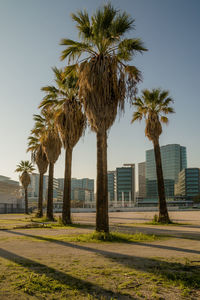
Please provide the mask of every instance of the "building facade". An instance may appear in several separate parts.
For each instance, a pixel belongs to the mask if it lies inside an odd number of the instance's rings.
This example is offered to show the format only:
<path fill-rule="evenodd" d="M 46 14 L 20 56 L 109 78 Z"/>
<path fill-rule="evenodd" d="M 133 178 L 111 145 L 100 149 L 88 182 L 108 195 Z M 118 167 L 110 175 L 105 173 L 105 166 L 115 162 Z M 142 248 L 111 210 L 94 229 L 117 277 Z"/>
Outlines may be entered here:
<path fill-rule="evenodd" d="M 17 200 L 21 198 L 20 187 L 19 182 L 17 181 L 12 180 L 8 177 L 0 175 L 0 203 L 16 203 L 19 201 Z"/>
<path fill-rule="evenodd" d="M 3 213 L 20 213 L 24 212 L 24 200 L 22 197 L 22 190 L 20 186 L 18 181 L 11 180 L 9 177 L 4 176 L 0 175 L 0 214 Z"/>
<path fill-rule="evenodd" d="M 119 206 L 119 203 L 122 207 L 133 206 L 135 203 L 135 164 L 124 164 L 124 166 L 120 168 L 116 168 L 116 184 L 117 198 L 117 202 Z"/>
<path fill-rule="evenodd" d="M 108 187 L 108 200 L 110 205 L 112 205 L 116 200 L 116 171 L 108 171 L 107 175 Z"/>
<path fill-rule="evenodd" d="M 138 164 L 138 197 L 141 198 L 145 198 L 146 196 L 146 170 L 145 172 L 146 168 L 146 163 L 144 162 L 142 162 Z"/>
<path fill-rule="evenodd" d="M 39 196 L 39 181 L 40 175 L 36 173 L 32 173 L 34 174 L 30 174 L 31 182 L 28 187 L 28 197 L 30 198 L 30 202 L 32 200 L 38 201 L 37 200 Z M 48 184 L 48 180 L 49 176 L 48 175 L 44 175 L 43 178 L 43 199 L 46 200 L 47 200 Z M 58 190 L 59 184 L 57 179 L 55 178 L 53 178 L 53 199 L 54 201 L 57 200 L 58 196 Z"/>
<path fill-rule="evenodd" d="M 174 186 L 177 182 L 179 173 L 182 169 L 187 168 L 187 162 L 186 147 L 181 146 L 177 144 L 171 144 L 160 147 L 163 172 L 164 181 L 166 197 L 169 198 L 174 196 Z M 146 151 L 146 195 L 147 198 L 158 198 L 157 184 L 157 180 L 155 160 L 154 151 L 153 149 Z"/>
<path fill-rule="evenodd" d="M 187 199 L 187 200 L 191 200 L 196 196 L 200 194 L 200 169 L 198 168 L 185 168 L 180 172 L 178 177 L 178 181 L 175 185 L 175 195 L 177 196 L 181 196 Z"/>
<path fill-rule="evenodd" d="M 74 201 L 81 202 L 85 202 L 89 203 L 94 202 L 94 181 L 93 179 L 85 178 L 81 179 L 73 178 L 71 180 L 71 200 Z M 64 178 L 58 178 L 58 187 L 60 191 L 63 191 L 64 187 Z"/>

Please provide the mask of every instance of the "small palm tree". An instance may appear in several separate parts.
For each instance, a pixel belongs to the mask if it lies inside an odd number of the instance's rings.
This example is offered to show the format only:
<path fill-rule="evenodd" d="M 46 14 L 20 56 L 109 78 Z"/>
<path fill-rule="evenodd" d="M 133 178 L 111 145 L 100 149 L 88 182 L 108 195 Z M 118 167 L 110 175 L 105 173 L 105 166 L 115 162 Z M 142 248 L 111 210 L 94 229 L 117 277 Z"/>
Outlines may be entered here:
<path fill-rule="evenodd" d="M 54 169 L 54 165 L 58 158 L 61 152 L 61 146 L 62 146 L 61 142 L 56 125 L 55 124 L 55 112 L 49 108 L 44 110 L 43 110 L 40 115 L 34 115 L 34 119 L 35 123 L 34 129 L 32 130 L 32 134 L 39 137 L 40 142 L 45 153 L 48 161 L 49 163 L 49 172 L 48 185 L 47 206 L 47 210 L 46 217 L 50 220 L 54 220 L 53 213 L 53 183 Z"/>
<path fill-rule="evenodd" d="M 168 124 L 168 118 L 165 116 L 170 113 L 174 113 L 174 109 L 170 106 L 173 102 L 173 98 L 169 97 L 169 92 L 164 90 L 157 89 L 149 90 L 147 89 L 142 91 L 142 96 L 135 99 L 133 104 L 136 109 L 133 115 L 132 123 L 143 118 L 146 120 L 145 135 L 153 142 L 155 157 L 157 177 L 158 188 L 159 202 L 159 217 L 158 221 L 164 223 L 170 223 L 165 196 L 164 182 L 162 167 L 161 155 L 160 151 L 159 138 L 162 132 L 162 127 L 161 123 Z"/>
<path fill-rule="evenodd" d="M 63 71 L 56 68 L 54 68 L 55 80 L 58 87 L 50 86 L 46 86 L 41 89 L 47 93 L 40 105 L 44 109 L 50 107 L 55 110 L 55 122 L 58 128 L 65 150 L 65 162 L 64 185 L 63 198 L 62 221 L 65 224 L 71 224 L 71 175 L 72 153 L 73 149 L 83 134 L 86 127 L 86 117 L 82 110 L 82 106 L 78 98 L 77 77 L 70 75 L 67 77 Z"/>
<path fill-rule="evenodd" d="M 31 183 L 30 174 L 35 170 L 31 162 L 27 161 L 21 161 L 19 165 L 18 163 L 16 170 L 14 171 L 21 173 L 19 179 L 20 177 L 20 180 L 25 192 L 25 213 L 28 214 L 28 193 L 27 188 L 28 190 L 28 185 Z"/>
<path fill-rule="evenodd" d="M 27 152 L 31 151 L 32 160 L 35 164 L 36 162 L 39 172 L 39 188 L 38 207 L 37 217 L 42 217 L 43 215 L 43 178 L 45 173 L 46 173 L 48 166 L 48 162 L 47 157 L 42 146 L 42 145 L 39 140 L 39 137 L 34 135 L 32 135 L 28 137 L 28 147 Z"/>
<path fill-rule="evenodd" d="M 141 79 L 140 72 L 135 66 L 131 66 L 127 64 L 136 53 L 146 51 L 141 40 L 137 38 L 127 38 L 123 37 L 134 27 L 134 20 L 128 16 L 125 12 L 121 13 L 117 10 L 113 8 L 111 4 L 108 4 L 98 10 L 90 19 L 86 11 L 80 11 L 76 14 L 72 14 L 72 18 L 76 22 L 76 26 L 79 30 L 80 42 L 74 41 L 70 39 L 63 39 L 60 44 L 66 47 L 62 53 L 61 60 L 68 58 L 68 63 L 74 60 L 74 64 L 66 67 L 66 72 L 78 71 L 79 98 L 83 103 L 85 112 L 92 129 L 96 133 L 97 139 L 97 195 L 96 230 L 109 233 L 108 214 L 108 199 L 107 176 L 107 132 L 114 122 L 117 114 L 118 109 L 123 110 L 126 96 L 132 96 L 136 90 L 136 85 Z"/>

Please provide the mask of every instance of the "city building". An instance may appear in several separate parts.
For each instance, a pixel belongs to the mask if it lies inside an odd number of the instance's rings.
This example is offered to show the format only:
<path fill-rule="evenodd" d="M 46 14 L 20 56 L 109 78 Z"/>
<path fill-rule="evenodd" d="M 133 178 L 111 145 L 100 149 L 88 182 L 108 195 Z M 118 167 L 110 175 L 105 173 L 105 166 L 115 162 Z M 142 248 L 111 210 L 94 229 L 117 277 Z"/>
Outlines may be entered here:
<path fill-rule="evenodd" d="M 32 173 L 34 174 L 30 174 L 31 182 L 28 187 L 28 196 L 30 200 L 29 202 L 37 202 L 39 195 L 39 181 L 40 175 L 36 173 Z M 49 176 L 48 175 L 44 175 L 43 178 L 43 199 L 46 200 L 47 200 L 48 184 L 48 180 Z M 59 179 L 53 178 L 53 199 L 54 201 L 57 200 L 58 196 L 58 189 L 59 185 L 58 180 Z"/>
<path fill-rule="evenodd" d="M 178 144 L 171 144 L 160 147 L 163 172 L 164 182 L 165 188 L 166 198 L 174 197 L 174 186 L 177 182 L 179 173 L 182 169 L 187 168 L 187 162 L 186 147 L 181 146 Z M 157 183 L 156 167 L 155 162 L 154 150 L 152 149 L 146 151 L 146 198 L 158 198 Z"/>
<path fill-rule="evenodd" d="M 22 197 L 21 188 L 18 181 L 11 180 L 9 177 L 4 176 L 0 175 L 0 213 L 10 213 L 19 212 L 17 213 L 24 211 L 22 210 L 23 208 L 24 202 L 22 199 Z"/>
<path fill-rule="evenodd" d="M 178 181 L 175 185 L 175 195 L 177 196 L 181 196 L 188 200 L 191 200 L 196 196 L 200 194 L 200 169 L 198 168 L 185 168 L 180 172 L 178 177 Z"/>
<path fill-rule="evenodd" d="M 21 197 L 20 190 L 19 182 L 17 181 L 12 180 L 8 177 L 0 175 L 0 203 L 16 203 L 19 198 Z"/>
<path fill-rule="evenodd" d="M 112 205 L 116 200 L 116 171 L 108 171 L 107 175 L 108 187 L 108 199 L 109 205 Z"/>
<path fill-rule="evenodd" d="M 142 162 L 138 164 L 138 190 L 139 188 L 138 193 L 138 197 L 141 198 L 145 198 L 146 196 L 146 177 L 145 173 L 146 174 L 145 170 L 146 168 L 146 163 L 144 162 Z"/>
<path fill-rule="evenodd" d="M 71 199 L 72 201 L 83 202 L 89 203 L 94 202 L 94 181 L 93 179 L 85 178 L 81 179 L 73 178 L 71 180 Z M 58 189 L 62 191 L 63 191 L 64 187 L 64 178 L 58 178 Z"/>
<path fill-rule="evenodd" d="M 135 164 L 124 164 L 123 167 L 117 168 L 116 169 L 116 182 L 117 200 L 117 204 L 123 207 L 126 207 L 135 205 Z"/>

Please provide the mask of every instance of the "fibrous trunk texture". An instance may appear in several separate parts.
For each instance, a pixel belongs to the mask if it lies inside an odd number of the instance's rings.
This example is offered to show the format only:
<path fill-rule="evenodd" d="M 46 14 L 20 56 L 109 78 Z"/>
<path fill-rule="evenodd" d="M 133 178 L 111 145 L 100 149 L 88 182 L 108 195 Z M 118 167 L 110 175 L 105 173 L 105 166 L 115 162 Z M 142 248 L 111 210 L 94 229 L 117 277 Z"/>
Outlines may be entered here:
<path fill-rule="evenodd" d="M 54 220 L 53 213 L 53 177 L 54 169 L 54 165 L 53 163 L 49 163 L 49 174 L 48 185 L 48 189 L 47 206 L 47 215 L 46 215 L 48 219 L 53 221 Z"/>
<path fill-rule="evenodd" d="M 25 214 L 26 214 L 30 213 L 28 211 L 28 192 L 26 187 L 25 192 Z"/>
<path fill-rule="evenodd" d="M 156 167 L 157 178 L 157 182 L 159 201 L 159 217 L 158 221 L 162 223 L 169 223 L 170 221 L 168 213 L 166 200 L 165 196 L 164 181 L 162 167 L 161 154 L 160 150 L 159 141 L 157 140 L 155 141 L 154 142 L 154 148 Z"/>
<path fill-rule="evenodd" d="M 65 167 L 64 182 L 63 201 L 62 218 L 62 222 L 65 224 L 71 224 L 71 173 L 72 155 L 72 149 L 70 148 L 66 148 L 65 157 Z"/>
<path fill-rule="evenodd" d="M 109 233 L 108 211 L 108 204 L 107 183 L 107 135 L 106 131 L 101 131 L 97 132 L 97 189 L 96 210 L 96 231 L 101 232 Z"/>
<path fill-rule="evenodd" d="M 38 217 L 42 217 L 43 215 L 43 175 L 44 174 L 40 173 L 39 184 L 39 191 L 38 206 L 38 210 L 37 215 Z"/>

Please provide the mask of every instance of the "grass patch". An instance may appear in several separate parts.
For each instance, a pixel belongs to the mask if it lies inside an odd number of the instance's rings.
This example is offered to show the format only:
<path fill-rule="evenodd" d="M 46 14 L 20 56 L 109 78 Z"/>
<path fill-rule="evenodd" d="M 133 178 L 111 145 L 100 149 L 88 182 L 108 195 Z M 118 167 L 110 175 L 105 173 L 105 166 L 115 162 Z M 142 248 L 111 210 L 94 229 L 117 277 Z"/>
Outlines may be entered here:
<path fill-rule="evenodd" d="M 188 225 L 190 224 L 184 223 L 179 223 L 175 222 L 165 223 L 157 222 L 153 220 L 152 221 L 143 223 L 145 225 L 151 225 L 166 226 L 177 226 Z"/>
<path fill-rule="evenodd" d="M 200 289 L 200 267 L 199 263 L 198 266 L 188 259 L 186 259 L 185 263 L 164 261 L 162 262 L 157 263 L 155 259 L 156 264 L 150 268 L 150 271 L 154 273 L 155 275 L 160 276 L 166 281 L 170 283 L 170 284 L 177 285 L 183 290 L 191 289 Z"/>
<path fill-rule="evenodd" d="M 49 236 L 42 236 L 41 238 L 47 239 L 49 241 L 60 240 L 58 241 L 74 242 L 95 243 L 107 242 L 110 243 L 123 243 L 140 242 L 144 242 L 149 241 L 149 242 L 153 241 L 158 240 L 162 237 L 154 235 L 140 233 L 130 234 L 114 232 L 109 233 L 109 234 L 95 232 L 93 233 L 84 234 L 64 235 L 54 236 L 53 238 Z"/>
<path fill-rule="evenodd" d="M 55 221 L 52 221 L 45 217 L 40 218 L 35 217 L 30 219 L 30 221 L 33 223 L 44 225 L 49 228 L 64 228 L 68 229 L 75 228 L 90 228 L 94 227 L 94 225 L 86 224 L 75 223 L 64 225 L 66 224 L 63 224 L 61 217 L 55 218 Z"/>
<path fill-rule="evenodd" d="M 0 258 L 1 271 L 0 280 L 0 289 L 9 292 L 14 295 L 18 292 L 19 298 L 26 299 L 33 296 L 39 299 L 82 299 L 100 300 L 124 299 L 199 299 L 200 295 L 199 288 L 200 290 L 200 264 L 187 259 L 184 263 L 184 258 L 178 261 L 168 260 L 142 258 L 139 260 L 133 261 L 132 259 L 128 260 L 124 258 L 112 260 L 104 257 L 103 260 L 99 255 L 94 258 L 86 259 L 84 255 L 72 256 L 65 260 L 65 256 L 59 257 L 56 262 L 57 253 L 53 258 L 49 259 L 48 265 L 45 256 L 45 264 L 40 263 L 36 261 L 25 259 L 16 260 L 15 263 Z"/>
<path fill-rule="evenodd" d="M 170 221 L 166 223 L 164 222 L 159 222 L 159 218 L 157 214 L 155 214 L 152 221 L 148 222 L 146 222 L 146 224 L 153 225 L 162 225 L 167 226 L 171 225 L 174 226 L 178 225 L 182 225 L 184 224 L 177 223 L 170 220 Z"/>

